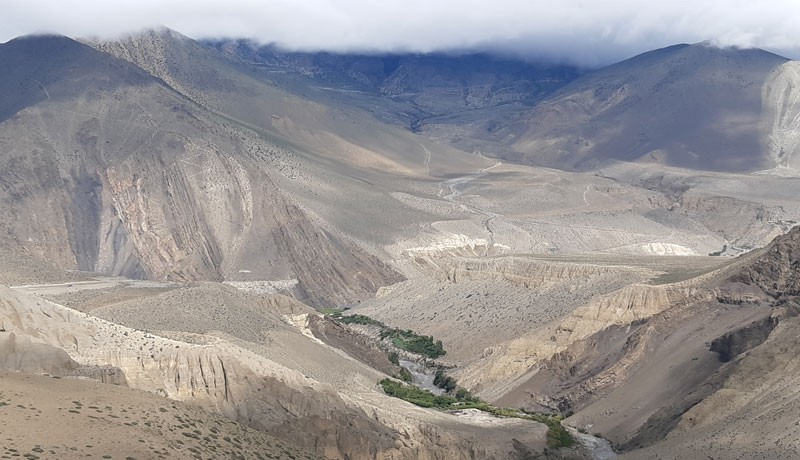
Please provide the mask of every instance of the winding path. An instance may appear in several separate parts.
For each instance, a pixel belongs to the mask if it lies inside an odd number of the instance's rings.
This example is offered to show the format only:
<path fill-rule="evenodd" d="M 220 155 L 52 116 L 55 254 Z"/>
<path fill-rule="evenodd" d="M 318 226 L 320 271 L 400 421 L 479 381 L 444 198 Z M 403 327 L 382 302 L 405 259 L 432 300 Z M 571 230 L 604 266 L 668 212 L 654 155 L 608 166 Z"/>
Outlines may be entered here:
<path fill-rule="evenodd" d="M 486 217 L 481 223 L 489 234 L 489 244 L 486 250 L 494 244 L 494 233 L 490 225 L 491 221 L 500 215 L 496 213 L 468 204 L 462 202 L 458 199 L 462 194 L 465 185 L 474 180 L 482 177 L 486 175 L 488 171 L 502 164 L 500 161 L 493 165 L 479 170 L 474 173 L 456 178 L 447 180 L 440 183 L 437 196 L 453 203 L 457 204 L 463 209 L 468 212 L 476 214 L 480 214 Z M 449 193 L 445 194 L 448 189 Z"/>

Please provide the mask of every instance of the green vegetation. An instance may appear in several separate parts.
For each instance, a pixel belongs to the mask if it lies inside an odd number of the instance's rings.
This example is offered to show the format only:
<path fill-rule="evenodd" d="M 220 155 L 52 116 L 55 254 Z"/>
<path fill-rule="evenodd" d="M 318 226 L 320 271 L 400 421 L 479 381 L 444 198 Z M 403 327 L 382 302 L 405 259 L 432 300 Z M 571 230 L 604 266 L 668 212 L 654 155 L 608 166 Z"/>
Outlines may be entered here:
<path fill-rule="evenodd" d="M 441 341 L 434 341 L 433 337 L 429 336 L 421 336 L 410 330 L 391 329 L 387 329 L 381 332 L 381 338 L 389 337 L 394 345 L 399 348 L 410 352 L 426 356 L 433 359 L 443 356 L 446 352 Z"/>
<path fill-rule="evenodd" d="M 399 360 L 399 356 L 398 353 L 394 352 L 389 352 L 388 355 L 388 359 L 392 364 L 400 366 Z"/>
<path fill-rule="evenodd" d="M 420 389 L 416 386 L 404 384 L 387 378 L 380 381 L 381 386 L 386 394 L 395 397 L 402 399 L 422 407 L 431 408 L 431 407 L 446 410 L 469 408 L 463 405 L 454 407 L 461 402 L 450 396 L 444 395 L 435 395 L 429 391 Z"/>
<path fill-rule="evenodd" d="M 345 324 L 357 324 L 375 326 L 382 328 L 387 328 L 384 324 L 379 321 L 375 320 L 364 315 L 356 314 L 348 316 L 340 316 L 335 318 Z"/>
<path fill-rule="evenodd" d="M 395 377 L 406 382 L 412 382 L 412 375 L 408 369 L 401 367 L 399 372 L 397 376 Z"/>
<path fill-rule="evenodd" d="M 451 377 L 446 375 L 443 370 L 440 369 L 436 371 L 434 379 L 433 384 L 439 388 L 443 389 L 445 392 L 450 393 L 457 389 L 457 383 L 455 379 Z"/>
<path fill-rule="evenodd" d="M 445 355 L 446 352 L 441 341 L 434 341 L 433 337 L 429 336 L 422 336 L 410 330 L 404 330 L 390 327 L 379 321 L 364 315 L 358 314 L 344 316 L 341 309 L 326 308 L 319 311 L 324 314 L 331 317 L 344 324 L 357 324 L 377 327 L 381 330 L 380 335 L 381 339 L 390 339 L 393 345 L 409 352 L 425 356 L 434 359 Z"/>
<path fill-rule="evenodd" d="M 547 445 L 552 448 L 569 447 L 575 445 L 575 440 L 561 424 L 564 416 L 532 413 L 517 409 L 499 408 L 471 395 L 467 390 L 460 388 L 455 392 L 455 396 L 447 395 L 435 395 L 429 391 L 421 389 L 415 386 L 401 383 L 387 378 L 380 381 L 383 390 L 387 395 L 399 398 L 421 407 L 448 410 L 477 409 L 501 417 L 509 417 L 535 421 L 544 424 L 548 427 L 547 436 Z"/>

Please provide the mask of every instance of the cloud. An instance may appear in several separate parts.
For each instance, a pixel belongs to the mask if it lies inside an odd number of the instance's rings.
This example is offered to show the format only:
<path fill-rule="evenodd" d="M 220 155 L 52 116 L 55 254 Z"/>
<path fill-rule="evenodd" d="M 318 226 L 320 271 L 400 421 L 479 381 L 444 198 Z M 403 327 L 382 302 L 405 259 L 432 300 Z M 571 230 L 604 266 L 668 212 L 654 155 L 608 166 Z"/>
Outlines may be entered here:
<path fill-rule="evenodd" d="M 724 45 L 766 48 L 794 58 L 800 57 L 800 2 L 796 0 L 675 0 L 667 2 L 643 2 L 639 0 L 346 0 L 106 0 L 4 0 L 0 22 L 0 42 L 29 33 L 59 33 L 74 37 L 91 36 L 110 38 L 149 27 L 164 25 L 194 38 L 250 38 L 262 43 L 276 43 L 286 48 L 298 50 L 358 51 L 369 52 L 406 51 L 422 52 L 473 49 L 491 49 L 534 57 L 548 57 L 592 65 L 603 64 L 655 48 L 678 43 L 691 43 L 708 40 Z"/>

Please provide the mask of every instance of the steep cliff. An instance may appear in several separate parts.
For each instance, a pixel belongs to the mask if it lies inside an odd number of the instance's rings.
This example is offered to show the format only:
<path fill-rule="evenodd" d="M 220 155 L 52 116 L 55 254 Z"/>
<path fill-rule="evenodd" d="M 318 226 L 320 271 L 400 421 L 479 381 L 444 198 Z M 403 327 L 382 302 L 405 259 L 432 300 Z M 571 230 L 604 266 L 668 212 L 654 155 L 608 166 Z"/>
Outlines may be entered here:
<path fill-rule="evenodd" d="M 796 228 L 785 235 L 779 236 L 768 246 L 759 252 L 758 256 L 744 266 L 740 272 L 731 276 L 728 281 L 754 286 L 762 290 L 768 295 L 777 299 L 790 298 L 800 295 L 800 229 Z"/>

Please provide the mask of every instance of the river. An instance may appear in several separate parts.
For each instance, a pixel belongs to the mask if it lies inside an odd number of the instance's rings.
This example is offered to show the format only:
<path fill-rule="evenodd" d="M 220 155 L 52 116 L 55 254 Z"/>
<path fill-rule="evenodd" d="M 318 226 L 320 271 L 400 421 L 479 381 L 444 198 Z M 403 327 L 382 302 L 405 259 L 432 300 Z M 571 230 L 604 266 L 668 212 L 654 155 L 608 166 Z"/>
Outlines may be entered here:
<path fill-rule="evenodd" d="M 609 441 L 605 439 L 582 433 L 571 427 L 567 427 L 568 431 L 578 440 L 591 455 L 592 460 L 610 460 L 618 458 L 617 453 L 613 450 Z M 400 366 L 407 369 L 412 375 L 412 383 L 422 389 L 427 390 L 436 395 L 440 395 L 445 392 L 433 384 L 435 373 L 433 369 L 426 367 L 423 363 L 401 359 L 399 362 Z"/>
<path fill-rule="evenodd" d="M 400 366 L 405 368 L 412 374 L 412 383 L 422 389 L 427 390 L 436 395 L 440 395 L 444 393 L 444 391 L 433 384 L 435 373 L 432 369 L 428 368 L 421 363 L 401 359 L 399 362 Z"/>
<path fill-rule="evenodd" d="M 616 459 L 618 456 L 611 446 L 610 441 L 585 433 L 581 433 L 577 430 L 570 427 L 566 427 L 572 436 L 578 440 L 591 455 L 592 460 L 609 460 Z"/>

